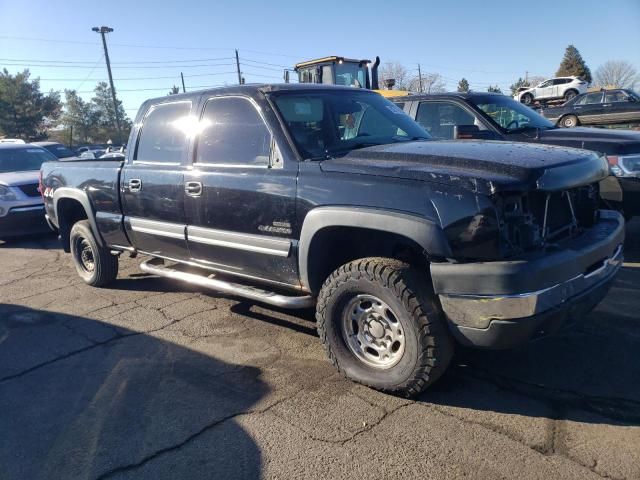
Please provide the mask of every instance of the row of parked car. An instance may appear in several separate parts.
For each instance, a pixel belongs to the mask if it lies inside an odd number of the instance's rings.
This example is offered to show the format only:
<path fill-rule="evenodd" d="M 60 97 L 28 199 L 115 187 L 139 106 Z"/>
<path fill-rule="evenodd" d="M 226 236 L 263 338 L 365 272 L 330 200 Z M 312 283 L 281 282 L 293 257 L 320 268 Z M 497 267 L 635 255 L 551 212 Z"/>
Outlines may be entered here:
<path fill-rule="evenodd" d="M 640 95 L 630 89 L 604 89 L 593 92 L 588 91 L 589 83 L 578 77 L 559 77 L 546 80 L 534 87 L 522 87 L 513 95 L 514 99 L 528 106 L 539 105 L 541 114 L 559 126 L 570 128 L 580 125 L 634 124 L 640 122 Z M 546 106 L 547 102 L 563 101 L 563 105 Z"/>

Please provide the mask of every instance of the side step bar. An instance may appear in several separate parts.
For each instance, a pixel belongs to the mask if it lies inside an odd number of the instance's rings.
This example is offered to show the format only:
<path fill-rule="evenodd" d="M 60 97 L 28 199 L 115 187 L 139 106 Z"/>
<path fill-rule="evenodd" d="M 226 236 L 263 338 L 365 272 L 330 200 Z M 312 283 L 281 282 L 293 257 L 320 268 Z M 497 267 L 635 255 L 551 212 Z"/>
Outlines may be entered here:
<path fill-rule="evenodd" d="M 185 272 L 169 267 L 165 266 L 162 259 L 151 258 L 140 265 L 140 269 L 145 272 L 155 275 L 169 278 L 204 287 L 222 293 L 234 295 L 242 297 L 282 308 L 295 309 L 307 308 L 314 305 L 314 299 L 310 296 L 286 296 L 273 292 L 250 286 L 229 282 L 192 273 Z"/>

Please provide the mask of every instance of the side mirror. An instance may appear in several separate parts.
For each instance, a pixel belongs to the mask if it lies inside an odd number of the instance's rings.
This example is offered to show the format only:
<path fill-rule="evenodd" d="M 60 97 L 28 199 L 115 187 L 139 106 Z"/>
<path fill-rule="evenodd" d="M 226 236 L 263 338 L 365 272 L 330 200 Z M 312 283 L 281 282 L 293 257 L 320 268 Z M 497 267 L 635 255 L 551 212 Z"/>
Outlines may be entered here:
<path fill-rule="evenodd" d="M 637 101 L 635 97 L 631 96 L 628 96 L 627 99 L 629 102 L 635 102 Z"/>
<path fill-rule="evenodd" d="M 495 139 L 494 133 L 488 130 L 480 130 L 477 125 L 454 125 L 453 139 L 479 139 L 490 140 Z"/>

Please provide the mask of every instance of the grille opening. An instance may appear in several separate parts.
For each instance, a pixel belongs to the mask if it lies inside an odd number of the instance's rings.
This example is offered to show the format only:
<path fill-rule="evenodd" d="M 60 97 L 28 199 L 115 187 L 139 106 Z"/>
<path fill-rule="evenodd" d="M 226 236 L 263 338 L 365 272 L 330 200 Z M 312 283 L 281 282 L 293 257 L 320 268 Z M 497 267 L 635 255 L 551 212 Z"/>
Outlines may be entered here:
<path fill-rule="evenodd" d="M 18 186 L 19 189 L 26 195 L 30 197 L 38 197 L 40 196 L 40 192 L 38 190 L 38 183 L 34 183 L 32 184 L 27 184 Z"/>
<path fill-rule="evenodd" d="M 575 237 L 594 224 L 598 206 L 598 190 L 597 184 L 562 191 L 517 193 L 504 194 L 495 199 L 501 218 L 500 228 L 503 254 L 507 257 L 542 248 L 552 248 L 557 247 L 558 242 Z"/>

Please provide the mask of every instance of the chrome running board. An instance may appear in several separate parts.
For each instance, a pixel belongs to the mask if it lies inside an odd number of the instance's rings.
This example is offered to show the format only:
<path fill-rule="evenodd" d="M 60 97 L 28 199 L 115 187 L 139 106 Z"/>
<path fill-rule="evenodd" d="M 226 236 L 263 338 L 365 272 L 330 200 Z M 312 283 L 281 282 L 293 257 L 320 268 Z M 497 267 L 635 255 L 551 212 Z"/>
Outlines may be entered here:
<path fill-rule="evenodd" d="M 198 274 L 185 272 L 169 267 L 165 266 L 162 259 L 153 258 L 144 262 L 140 265 L 140 269 L 145 272 L 155 275 L 169 278 L 204 287 L 222 293 L 234 295 L 282 308 L 295 309 L 307 308 L 314 305 L 314 300 L 310 295 L 302 296 L 286 296 L 273 292 L 250 286 L 225 281 Z"/>

